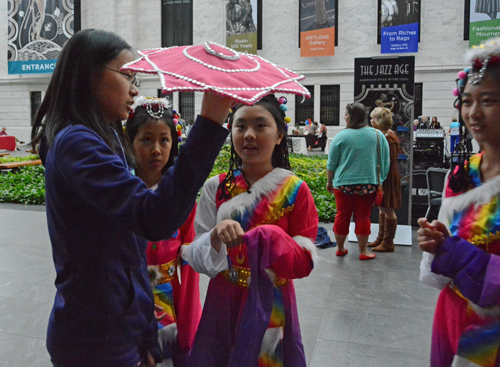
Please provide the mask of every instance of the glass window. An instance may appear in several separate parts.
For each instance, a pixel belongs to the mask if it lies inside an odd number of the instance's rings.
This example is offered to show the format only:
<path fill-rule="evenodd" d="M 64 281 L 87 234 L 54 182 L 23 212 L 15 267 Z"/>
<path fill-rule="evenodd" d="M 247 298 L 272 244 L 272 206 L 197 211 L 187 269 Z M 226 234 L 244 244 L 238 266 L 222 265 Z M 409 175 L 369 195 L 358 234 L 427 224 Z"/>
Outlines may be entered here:
<path fill-rule="evenodd" d="M 307 119 L 314 120 L 314 86 L 305 86 L 311 94 L 311 98 L 305 98 L 304 102 L 301 96 L 296 96 L 295 101 L 295 124 L 300 124 L 298 125 L 304 126 Z"/>
<path fill-rule="evenodd" d="M 423 105 L 423 84 L 421 83 L 415 83 L 415 87 L 414 91 L 415 95 L 414 104 L 414 117 L 412 118 L 416 119 L 417 117 L 422 115 Z"/>
<path fill-rule="evenodd" d="M 181 115 L 183 120 L 187 122 L 194 121 L 195 117 L 195 92 L 179 92 L 179 112 Z"/>
<path fill-rule="evenodd" d="M 74 14 L 73 23 L 74 33 L 75 33 L 81 30 L 81 0 L 74 0 Z"/>
<path fill-rule="evenodd" d="M 162 47 L 193 45 L 193 5 L 192 0 L 162 0 L 161 16 L 162 18 Z"/>
<path fill-rule="evenodd" d="M 470 30 L 470 0 L 465 0 L 465 2 L 464 7 L 465 5 L 464 12 L 464 41 L 468 41 L 469 40 Z"/>
<path fill-rule="evenodd" d="M 320 104 L 320 122 L 328 126 L 339 126 L 340 106 L 340 85 L 322 85 L 320 91 L 321 89 Z"/>
<path fill-rule="evenodd" d="M 34 92 L 30 92 L 30 96 L 31 114 L 31 126 L 35 125 L 34 124 L 35 118 L 39 108 L 41 104 L 41 93 L 40 91 L 36 91 Z"/>

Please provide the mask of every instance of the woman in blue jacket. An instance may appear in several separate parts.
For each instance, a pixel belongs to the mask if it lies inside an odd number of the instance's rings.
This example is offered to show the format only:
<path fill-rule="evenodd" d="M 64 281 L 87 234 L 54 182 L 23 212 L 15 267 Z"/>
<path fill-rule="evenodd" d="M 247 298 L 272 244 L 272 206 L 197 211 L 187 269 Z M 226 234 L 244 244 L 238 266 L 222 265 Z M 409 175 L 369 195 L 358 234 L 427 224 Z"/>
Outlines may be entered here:
<path fill-rule="evenodd" d="M 227 135 L 227 130 L 221 126 L 226 119 L 232 101 L 212 94 L 205 94 L 201 112 L 175 163 L 160 180 L 157 191 L 148 190 L 145 184 L 131 173 L 126 158 L 127 146 L 122 144 L 113 126 L 127 118 L 138 92 L 135 75 L 120 71 L 123 65 L 134 60 L 130 46 L 116 34 L 100 30 L 87 29 L 77 33 L 64 45 L 33 128 L 33 146 L 40 144 L 41 157 L 45 166 L 46 188 L 46 211 L 56 273 L 56 295 L 48 326 L 47 345 L 54 366 L 151 366 L 160 361 L 157 343 L 157 324 L 154 314 L 153 296 L 149 283 L 145 254 L 146 238 L 153 241 L 169 238 L 186 219 Z"/>

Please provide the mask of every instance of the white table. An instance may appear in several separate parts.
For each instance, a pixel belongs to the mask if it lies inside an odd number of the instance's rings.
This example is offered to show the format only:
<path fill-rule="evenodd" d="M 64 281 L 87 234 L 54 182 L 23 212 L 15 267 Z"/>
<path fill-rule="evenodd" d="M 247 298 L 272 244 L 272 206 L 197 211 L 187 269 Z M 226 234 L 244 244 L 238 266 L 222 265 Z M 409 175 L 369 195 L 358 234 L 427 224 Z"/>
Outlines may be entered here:
<path fill-rule="evenodd" d="M 325 154 L 329 154 L 330 148 L 330 146 L 333 140 L 333 138 L 328 138 L 325 146 Z"/>
<path fill-rule="evenodd" d="M 307 148 L 306 139 L 303 137 L 291 137 L 292 141 L 292 145 L 293 153 L 295 153 L 307 155 Z"/>

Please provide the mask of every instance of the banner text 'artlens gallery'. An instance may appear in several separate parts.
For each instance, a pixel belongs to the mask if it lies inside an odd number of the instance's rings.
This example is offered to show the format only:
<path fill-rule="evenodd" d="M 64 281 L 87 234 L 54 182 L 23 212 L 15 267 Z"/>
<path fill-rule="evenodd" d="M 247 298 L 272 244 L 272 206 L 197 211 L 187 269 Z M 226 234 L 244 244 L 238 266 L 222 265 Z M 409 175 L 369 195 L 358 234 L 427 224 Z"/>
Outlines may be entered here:
<path fill-rule="evenodd" d="M 8 74 L 15 74 L 52 73 L 54 69 L 58 56 L 64 44 L 74 34 L 74 0 L 20 0 L 18 1 L 8 1 Z"/>
<path fill-rule="evenodd" d="M 301 57 L 329 56 L 333 56 L 335 52 L 335 35 L 336 13 L 336 1 L 332 0 L 300 0 L 300 43 Z"/>

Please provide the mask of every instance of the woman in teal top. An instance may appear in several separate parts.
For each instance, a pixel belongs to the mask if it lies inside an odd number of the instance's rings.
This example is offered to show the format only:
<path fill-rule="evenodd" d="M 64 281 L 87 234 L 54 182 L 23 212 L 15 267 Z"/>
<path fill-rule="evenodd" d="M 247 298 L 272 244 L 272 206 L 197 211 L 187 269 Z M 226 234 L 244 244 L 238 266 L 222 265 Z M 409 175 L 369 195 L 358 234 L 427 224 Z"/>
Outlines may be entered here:
<path fill-rule="evenodd" d="M 387 141 L 381 132 L 368 126 L 366 108 L 360 103 L 347 104 L 345 116 L 347 127 L 334 137 L 330 147 L 327 165 L 328 178 L 327 183 L 327 190 L 335 195 L 337 212 L 333 229 L 338 246 L 337 256 L 345 256 L 348 251 L 343 247 L 349 231 L 349 223 L 353 212 L 355 219 L 355 232 L 358 240 L 360 255 L 359 260 L 369 260 L 375 258 L 375 254 L 369 253 L 367 249 L 368 237 L 370 233 L 370 216 L 375 194 L 377 183 L 385 180 L 390 166 L 389 155 L 389 147 Z M 380 144 L 380 178 L 377 178 L 377 169 L 378 159 L 377 148 Z"/>

